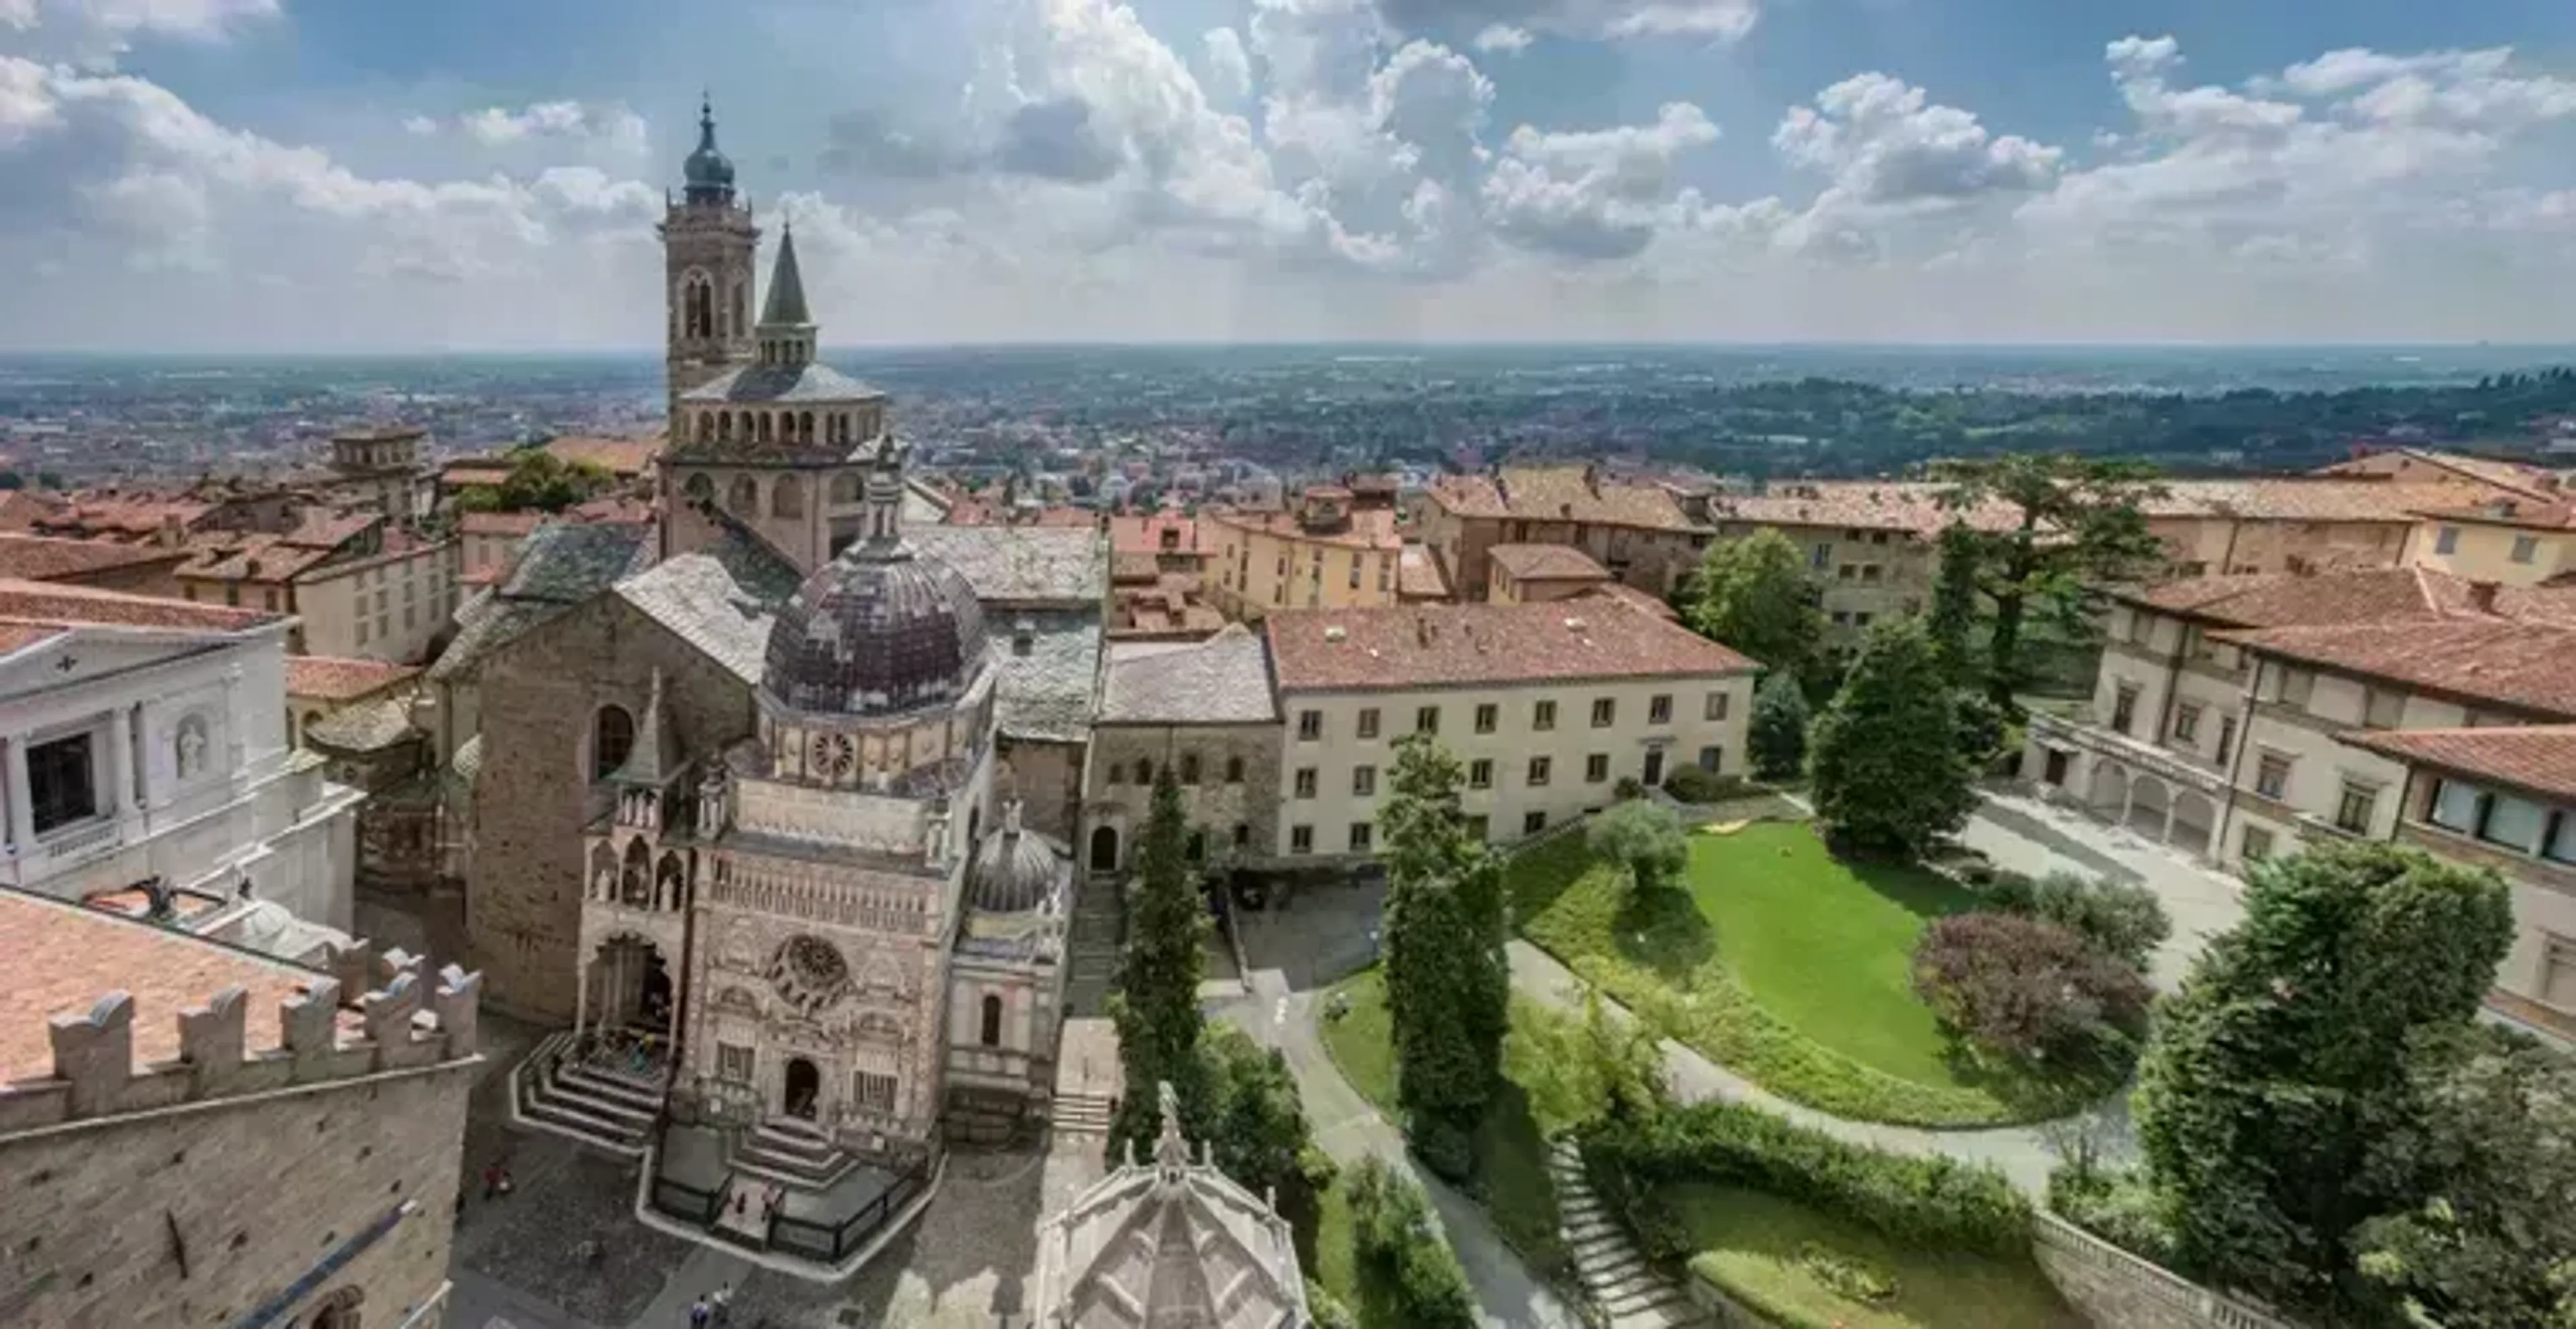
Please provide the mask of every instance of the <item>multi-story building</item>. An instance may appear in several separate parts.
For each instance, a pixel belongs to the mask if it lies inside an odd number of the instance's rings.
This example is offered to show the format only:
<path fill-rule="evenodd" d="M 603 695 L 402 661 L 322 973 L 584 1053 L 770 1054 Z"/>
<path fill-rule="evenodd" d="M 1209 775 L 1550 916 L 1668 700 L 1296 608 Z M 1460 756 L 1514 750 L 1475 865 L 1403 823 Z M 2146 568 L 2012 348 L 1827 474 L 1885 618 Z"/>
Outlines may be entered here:
<path fill-rule="evenodd" d="M 1692 506 L 1720 539 L 1741 539 L 1762 528 L 1778 531 L 1801 552 L 1831 624 L 1846 636 L 1882 618 L 1918 613 L 1927 600 L 1937 565 L 1939 532 L 1960 519 L 1987 528 L 2007 527 L 2015 518 L 1998 505 L 1964 513 L 1944 506 L 1938 485 L 1884 482 L 1799 482 L 1778 484 L 1758 496 L 1714 493 L 1694 498 Z"/>
<path fill-rule="evenodd" d="M 1226 856 L 1239 863 L 1264 861 L 1275 853 L 1281 791 L 1281 731 L 1266 638 L 1238 624 L 1196 643 L 1124 642 L 1111 644 L 1103 665 L 1084 785 L 1085 866 L 1093 873 L 1114 873 L 1128 867 L 1148 815 L 1155 776 L 1168 768 L 1179 786 L 1191 830 L 1187 848 L 1193 862 Z"/>
<path fill-rule="evenodd" d="M 2384 479 L 2302 477 L 2243 480 L 2170 481 L 2141 503 L 2149 532 L 2166 544 L 2169 575 L 2186 577 L 2394 567 L 2403 562 L 2422 509 L 2460 504 L 2466 495 L 2490 492 L 2470 484 Z"/>
<path fill-rule="evenodd" d="M 342 711 L 390 700 L 408 701 L 422 673 L 421 667 L 368 659 L 304 655 L 292 655 L 286 659 L 287 736 L 290 746 L 301 746 L 309 728 Z"/>
<path fill-rule="evenodd" d="M 0 1248 L 11 1253 L 0 1318 L 20 1326 L 296 1325 L 312 1329 L 435 1329 L 444 1314 L 468 1100 L 477 1075 L 476 977 L 451 967 L 435 975 L 399 952 L 377 960 L 364 945 L 334 950 L 325 965 L 304 967 L 144 921 L 0 889 L 0 947 L 12 971 L 0 994 L 0 1192 Z"/>
<path fill-rule="evenodd" d="M 189 548 L 152 541 L 136 544 L 25 535 L 0 535 L 0 578 L 81 586 L 140 594 L 177 597 L 180 593 L 176 571 L 194 556 Z"/>
<path fill-rule="evenodd" d="M 1398 602 L 1397 578 L 1404 545 L 1393 510 L 1355 506 L 1350 490 L 1339 486 L 1317 486 L 1300 493 L 1293 511 L 1215 510 L 1198 517 L 1200 546 L 1214 552 L 1201 586 L 1209 602 L 1230 618 L 1255 622 L 1268 614 L 1293 609 L 1390 606 Z"/>
<path fill-rule="evenodd" d="M 328 782 L 318 759 L 289 745 L 284 707 L 287 618 L 278 614 L 45 584 L 0 581 L 0 805 L 6 805 L 6 849 L 0 856 L 0 883 L 71 901 L 175 887 L 209 903 L 186 919 L 189 929 L 224 936 L 261 902 L 312 923 L 345 931 L 351 923 L 357 793 Z"/>
<path fill-rule="evenodd" d="M 1394 740 L 1411 733 L 1435 734 L 1466 766 L 1465 810 L 1479 833 L 1492 842 L 1509 842 L 1612 802 L 1622 779 L 1658 785 L 1679 764 L 1732 774 L 1743 769 L 1745 726 L 1757 665 L 1616 594 L 1545 603 L 1442 605 L 1278 613 L 1265 621 L 1285 731 L 1279 782 L 1284 794 L 1275 852 L 1279 857 L 1366 856 L 1376 849 L 1377 806 L 1395 761 Z"/>
<path fill-rule="evenodd" d="M 460 515 L 456 524 L 458 548 L 458 581 L 463 587 L 480 589 L 502 578 L 531 533 L 547 519 L 543 512 L 525 511 L 521 512 L 468 512 Z"/>
<path fill-rule="evenodd" d="M 2382 448 L 2352 459 L 2319 468 L 2315 473 L 2322 476 L 2378 478 L 2406 484 L 2461 485 L 2473 493 L 2495 491 L 2529 500 L 2546 501 L 2559 497 L 2560 479 L 2546 468 L 2528 463 L 2410 447 Z"/>
<path fill-rule="evenodd" d="M 2511 870 L 2521 937 L 2497 1004 L 2544 1010 L 2562 1034 L 2576 1031 L 2548 957 L 2573 924 L 2550 857 L 2556 777 L 2524 766 L 2558 750 L 2547 737 L 2576 719 L 2576 590 L 2496 587 L 2416 567 L 2364 572 L 2198 579 L 2116 594 L 2091 711 L 2074 721 L 2034 714 L 2023 775 L 2106 816 L 2230 871 L 2328 839 L 2400 839 Z M 2429 789 L 2447 778 L 2459 782 L 2446 808 Z"/>
<path fill-rule="evenodd" d="M 2463 578 L 2512 586 L 2534 586 L 2576 572 L 2576 503 L 2512 498 L 2485 498 L 2477 503 L 2425 509 L 2410 549 L 2409 562 Z"/>
<path fill-rule="evenodd" d="M 1488 600 L 1498 604 L 1533 603 L 1565 599 L 1602 587 L 1612 581 L 1608 571 L 1578 549 L 1568 546 L 1540 544 L 1501 544 L 1487 550 L 1490 569 Z"/>
<path fill-rule="evenodd" d="M 1491 548 L 1504 544 L 1561 544 L 1582 550 L 1622 582 L 1657 595 L 1668 595 L 1697 564 L 1712 532 L 1688 512 L 1674 490 L 1664 484 L 1614 480 L 1592 465 L 1505 467 L 1493 475 L 1447 476 L 1435 481 L 1413 500 L 1412 515 L 1419 539 L 1441 561 L 1444 582 L 1461 600 L 1484 600 L 1489 593 Z"/>
<path fill-rule="evenodd" d="M 295 615 L 294 646 L 300 653 L 404 662 L 420 661 L 460 603 L 455 541 L 426 539 L 374 512 L 313 512 L 283 536 L 260 533 L 199 539 L 197 558 L 177 572 L 183 598 Z"/>
<path fill-rule="evenodd" d="M 420 448 L 426 431 L 407 425 L 385 425 L 340 431 L 332 436 L 330 465 L 303 484 L 333 505 L 373 510 L 398 523 L 416 522 L 429 514 L 437 489 L 437 470 L 425 464 Z"/>

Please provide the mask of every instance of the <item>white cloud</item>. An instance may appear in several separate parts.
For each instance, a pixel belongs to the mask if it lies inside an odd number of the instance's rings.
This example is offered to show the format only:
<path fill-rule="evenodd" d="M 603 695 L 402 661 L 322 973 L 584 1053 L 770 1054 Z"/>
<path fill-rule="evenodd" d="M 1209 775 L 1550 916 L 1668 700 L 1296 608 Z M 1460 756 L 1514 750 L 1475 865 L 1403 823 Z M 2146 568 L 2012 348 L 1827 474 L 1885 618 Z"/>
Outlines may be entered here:
<path fill-rule="evenodd" d="M 1482 193 L 1486 210 L 1500 234 L 1530 249 L 1583 259 L 1628 258 L 1645 250 L 1660 233 L 1689 224 L 1702 205 L 1696 192 L 1675 193 L 1672 176 L 1676 156 L 1718 140 L 1719 130 L 1696 105 L 1673 102 L 1662 107 L 1654 124 L 1590 131 L 1548 133 L 1526 125 L 1514 130 Z"/>
<path fill-rule="evenodd" d="M 539 141 L 561 141 L 593 144 L 611 151 L 640 156 L 649 147 L 649 128 L 641 116 L 621 104 L 588 105 L 570 99 L 529 104 L 523 108 L 489 107 L 461 114 L 447 125 L 429 116 L 413 115 L 402 121 L 405 131 L 415 136 L 435 136 L 449 129 L 486 147 L 511 147 Z"/>
<path fill-rule="evenodd" d="M 1929 102 L 1926 91 L 1883 73 L 1864 73 L 1830 86 L 1818 94 L 1813 106 L 1792 107 L 1774 133 L 1773 144 L 1787 163 L 1830 176 L 1829 192 L 1850 204 L 1894 207 L 1952 204 L 1991 194 L 2033 191 L 2047 185 L 2062 162 L 2063 151 L 2015 135 L 1992 135 L 1970 111 Z"/>
<path fill-rule="evenodd" d="M 1734 43 L 1751 33 L 1760 18 L 1760 0 L 1376 0 L 1389 23 L 1406 32 L 1458 30 L 1492 34 L 1543 32 L 1577 38 L 1619 40 L 1688 40 Z"/>
<path fill-rule="evenodd" d="M 1231 27 L 1220 27 L 1203 34 L 1204 57 L 1210 71 L 1212 96 L 1229 104 L 1241 102 L 1251 95 L 1254 86 L 1250 58 L 1239 34 Z"/>
<path fill-rule="evenodd" d="M 15 33 L 7 44 L 14 54 L 41 59 L 67 59 L 94 65 L 108 62 L 140 35 L 217 42 L 254 23 L 276 18 L 280 12 L 279 0 L 0 0 L 0 33 Z"/>
<path fill-rule="evenodd" d="M 1517 54 L 1528 49 L 1534 43 L 1534 36 L 1526 29 L 1507 24 L 1496 23 L 1486 26 L 1475 35 L 1470 45 L 1480 52 L 1507 54 Z"/>

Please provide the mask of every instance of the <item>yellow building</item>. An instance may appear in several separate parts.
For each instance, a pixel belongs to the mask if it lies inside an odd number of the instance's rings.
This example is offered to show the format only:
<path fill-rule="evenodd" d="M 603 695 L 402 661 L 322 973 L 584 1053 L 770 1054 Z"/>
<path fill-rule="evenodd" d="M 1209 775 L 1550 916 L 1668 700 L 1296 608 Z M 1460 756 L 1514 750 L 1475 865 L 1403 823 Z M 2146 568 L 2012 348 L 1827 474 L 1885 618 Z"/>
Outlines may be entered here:
<path fill-rule="evenodd" d="M 1459 600 L 1484 600 L 1490 592 L 1492 550 L 1499 545 L 1560 545 L 1580 550 L 1625 585 L 1667 596 L 1696 565 L 1710 535 L 1669 485 L 1611 478 L 1592 465 L 1506 466 L 1493 475 L 1443 476 L 1416 498 L 1412 510 L 1420 541 L 1439 562 L 1444 581 Z"/>
<path fill-rule="evenodd" d="M 2425 510 L 2411 546 L 2409 562 L 2471 580 L 2530 587 L 2576 570 L 2576 504 L 2494 497 L 2478 504 Z"/>
<path fill-rule="evenodd" d="M 198 558 L 177 573 L 183 599 L 293 614 L 299 619 L 291 641 L 295 653 L 404 662 L 418 661 L 457 608 L 459 577 L 455 540 L 426 540 L 372 512 L 329 514 L 315 512 L 288 535 L 254 535 L 200 540 Z"/>
<path fill-rule="evenodd" d="M 2149 529 L 2167 547 L 2167 571 L 2173 576 L 2236 575 L 2394 567 L 2403 564 L 2421 509 L 2459 504 L 2466 496 L 2499 493 L 2470 482 L 2426 482 L 2410 477 L 2387 479 L 2304 477 L 2164 482 L 2160 493 L 2140 503 Z"/>
<path fill-rule="evenodd" d="M 1403 544 L 1392 509 L 1354 507 L 1350 491 L 1335 485 L 1305 490 L 1292 511 L 1217 510 L 1199 517 L 1201 550 L 1214 552 L 1202 588 L 1208 601 L 1233 620 L 1254 621 L 1277 609 L 1362 608 L 1396 605 Z"/>

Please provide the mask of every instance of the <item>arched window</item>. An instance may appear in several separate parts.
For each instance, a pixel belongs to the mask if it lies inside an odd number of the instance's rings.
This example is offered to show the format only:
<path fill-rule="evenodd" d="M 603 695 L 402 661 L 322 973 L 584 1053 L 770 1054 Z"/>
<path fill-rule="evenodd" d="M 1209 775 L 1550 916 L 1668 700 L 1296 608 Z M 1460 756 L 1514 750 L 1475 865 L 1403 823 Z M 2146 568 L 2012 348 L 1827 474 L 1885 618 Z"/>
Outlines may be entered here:
<path fill-rule="evenodd" d="M 855 471 L 836 474 L 831 481 L 831 502 L 836 505 L 856 504 L 862 500 L 862 487 L 859 475 Z"/>
<path fill-rule="evenodd" d="M 1186 785 L 1195 785 L 1199 782 L 1200 766 L 1198 755 L 1194 753 L 1184 753 L 1179 760 L 1178 781 Z"/>
<path fill-rule="evenodd" d="M 808 411 L 798 414 L 798 441 L 802 444 L 813 444 L 815 435 L 815 418 L 813 412 Z"/>
<path fill-rule="evenodd" d="M 1150 786 L 1153 782 L 1153 765 L 1150 759 L 1140 759 L 1136 762 L 1136 782 L 1140 785 Z"/>
<path fill-rule="evenodd" d="M 1241 850 L 1249 848 L 1251 831 L 1248 824 L 1239 822 L 1234 825 L 1232 833 L 1233 843 L 1236 849 Z"/>
<path fill-rule="evenodd" d="M 1244 781 L 1245 765 L 1241 756 L 1229 756 L 1226 766 L 1226 782 L 1230 784 L 1240 784 Z"/>
<path fill-rule="evenodd" d="M 758 441 L 765 443 L 773 441 L 772 413 L 763 411 L 757 415 L 757 435 Z"/>
<path fill-rule="evenodd" d="M 780 518 L 801 518 L 803 514 L 801 482 L 793 474 L 781 476 L 774 481 L 772 486 L 771 515 Z"/>
<path fill-rule="evenodd" d="M 980 1041 L 986 1047 L 999 1046 L 1001 1042 L 1003 1003 L 999 995 L 987 994 L 981 1000 L 981 1018 Z"/>
<path fill-rule="evenodd" d="M 683 495 L 691 503 L 701 505 L 711 503 L 714 497 L 714 487 L 712 479 L 704 472 L 690 473 L 683 484 Z"/>
<path fill-rule="evenodd" d="M 756 434 L 752 412 L 745 410 L 736 413 L 737 419 L 737 437 L 744 442 L 754 441 Z"/>
<path fill-rule="evenodd" d="M 754 478 L 746 475 L 737 477 L 732 483 L 728 494 L 727 507 L 736 515 L 755 518 L 758 514 L 758 488 Z"/>
<path fill-rule="evenodd" d="M 683 336 L 692 339 L 708 338 L 714 334 L 714 303 L 711 283 L 703 275 L 693 275 L 685 281 L 683 295 Z"/>
<path fill-rule="evenodd" d="M 360 1309 L 364 1300 L 363 1290 L 354 1286 L 340 1288 L 322 1299 L 310 1324 L 311 1329 L 361 1329 Z"/>
<path fill-rule="evenodd" d="M 631 753 L 635 736 L 633 717 L 626 711 L 614 704 L 600 707 L 595 716 L 592 749 L 592 779 L 605 779 L 624 765 Z"/>
<path fill-rule="evenodd" d="M 1106 783 L 1111 786 L 1121 785 L 1124 781 L 1125 768 L 1123 763 L 1112 763 L 1107 767 Z"/>
<path fill-rule="evenodd" d="M 715 442 L 716 422 L 712 415 L 702 413 L 697 417 L 696 426 L 697 441 L 701 444 Z"/>

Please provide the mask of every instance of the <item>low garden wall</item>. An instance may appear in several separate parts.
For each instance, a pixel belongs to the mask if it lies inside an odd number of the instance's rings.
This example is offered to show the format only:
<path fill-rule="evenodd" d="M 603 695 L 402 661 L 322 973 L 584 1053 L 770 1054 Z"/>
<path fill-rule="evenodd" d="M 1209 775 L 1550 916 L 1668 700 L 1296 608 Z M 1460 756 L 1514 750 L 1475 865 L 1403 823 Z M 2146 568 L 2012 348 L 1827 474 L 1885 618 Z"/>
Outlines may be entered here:
<path fill-rule="evenodd" d="M 2032 1219 L 2032 1250 L 2039 1267 L 2061 1294 L 2101 1329 L 2299 1329 L 2294 1324 L 2220 1293 L 2211 1291 L 2106 1242 L 2053 1215 L 2039 1211 Z"/>

